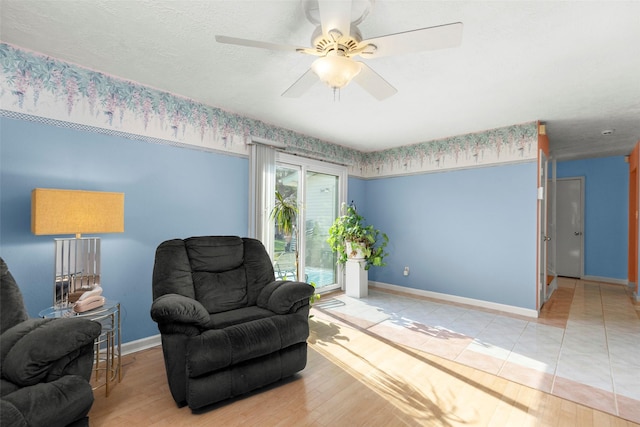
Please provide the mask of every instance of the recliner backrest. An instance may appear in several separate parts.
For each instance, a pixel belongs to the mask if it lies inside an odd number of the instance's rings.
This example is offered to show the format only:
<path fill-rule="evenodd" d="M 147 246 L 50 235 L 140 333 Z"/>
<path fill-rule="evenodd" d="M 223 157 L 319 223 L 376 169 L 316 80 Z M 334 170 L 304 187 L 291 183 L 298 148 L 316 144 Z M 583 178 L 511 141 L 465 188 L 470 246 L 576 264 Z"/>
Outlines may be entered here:
<path fill-rule="evenodd" d="M 25 307 L 22 295 L 16 282 L 9 270 L 7 265 L 4 260 L 0 257 L 0 334 L 6 330 L 28 319 L 29 317 Z"/>
<path fill-rule="evenodd" d="M 256 304 L 258 294 L 266 285 L 275 279 L 271 261 L 262 243 L 254 239 L 242 238 L 235 236 L 203 236 L 184 239 L 176 239 L 164 242 L 157 248 L 153 282 L 153 295 L 154 299 L 167 293 L 176 293 L 198 300 L 211 313 L 223 312 Z"/>
<path fill-rule="evenodd" d="M 247 306 L 247 280 L 244 265 L 244 251 L 242 238 L 230 236 L 221 236 L 219 237 L 195 237 L 186 239 L 185 244 L 191 267 L 195 294 L 195 298 L 206 308 L 209 313 L 216 313 L 235 309 Z"/>

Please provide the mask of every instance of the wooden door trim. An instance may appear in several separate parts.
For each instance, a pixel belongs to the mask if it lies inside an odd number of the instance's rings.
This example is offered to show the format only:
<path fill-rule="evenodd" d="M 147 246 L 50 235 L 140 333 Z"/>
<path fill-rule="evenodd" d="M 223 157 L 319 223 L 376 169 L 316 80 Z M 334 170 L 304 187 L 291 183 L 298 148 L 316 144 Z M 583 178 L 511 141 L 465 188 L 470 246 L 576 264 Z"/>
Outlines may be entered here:
<path fill-rule="evenodd" d="M 635 294 L 638 295 L 638 253 L 639 249 L 638 242 L 639 223 L 638 212 L 640 208 L 639 194 L 640 190 L 640 172 L 638 167 L 640 162 L 640 142 L 639 140 L 629 157 L 629 226 L 628 269 L 628 278 L 629 284 L 633 284 Z"/>
<path fill-rule="evenodd" d="M 547 168 L 546 172 L 547 176 L 543 177 L 546 183 L 549 174 L 548 163 L 550 159 L 549 146 L 549 139 L 546 133 L 546 126 L 539 121 L 537 123 L 538 138 L 537 163 L 537 190 L 543 186 L 542 179 L 540 172 L 542 167 L 541 150 L 545 155 L 547 163 Z M 541 210 L 542 200 L 538 199 L 537 202 L 537 221 L 536 228 L 537 232 L 536 237 L 537 244 L 536 257 L 536 276 L 535 280 L 536 288 L 536 308 L 539 312 L 544 301 L 540 301 L 540 295 L 541 291 L 540 286 L 546 287 L 546 283 L 540 283 L 540 272 L 541 268 L 540 264 L 544 261 L 540 259 L 541 248 L 541 244 L 547 244 L 540 241 L 541 232 L 540 228 L 542 222 L 541 217 L 542 213 Z M 548 205 L 547 194 L 542 194 L 546 201 L 545 205 L 545 209 L 548 209 Z M 546 264 L 544 267 L 546 272 Z"/>

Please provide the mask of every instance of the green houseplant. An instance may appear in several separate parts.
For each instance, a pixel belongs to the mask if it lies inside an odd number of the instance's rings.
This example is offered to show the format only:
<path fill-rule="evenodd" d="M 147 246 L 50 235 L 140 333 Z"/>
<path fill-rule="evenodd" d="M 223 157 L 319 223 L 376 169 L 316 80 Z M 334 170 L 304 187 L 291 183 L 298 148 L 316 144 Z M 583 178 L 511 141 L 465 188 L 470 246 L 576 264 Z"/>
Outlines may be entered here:
<path fill-rule="evenodd" d="M 336 252 L 338 256 L 337 262 L 344 265 L 349 258 L 364 258 L 366 262 L 365 270 L 367 270 L 372 266 L 385 266 L 384 259 L 388 254 L 384 250 L 388 242 L 388 236 L 365 221 L 364 217 L 358 213 L 355 205 L 353 202 L 349 205 L 343 204 L 341 208 L 342 215 L 336 218 L 329 230 L 329 236 L 327 240 L 333 252 Z"/>
<path fill-rule="evenodd" d="M 279 231 L 285 235 L 291 235 L 296 223 L 296 218 L 299 212 L 299 210 L 295 200 L 291 197 L 284 197 L 279 191 L 275 191 L 275 203 L 270 215 L 271 219 L 275 221 L 276 225 L 279 229 Z"/>

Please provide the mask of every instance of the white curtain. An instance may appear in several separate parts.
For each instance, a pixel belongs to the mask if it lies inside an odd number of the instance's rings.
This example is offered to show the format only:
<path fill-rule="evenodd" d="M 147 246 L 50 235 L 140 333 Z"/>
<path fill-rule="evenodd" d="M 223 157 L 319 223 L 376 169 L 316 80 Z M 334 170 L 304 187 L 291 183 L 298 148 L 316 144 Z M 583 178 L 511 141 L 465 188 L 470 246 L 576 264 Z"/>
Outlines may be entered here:
<path fill-rule="evenodd" d="M 274 224 L 269 217 L 274 204 L 275 195 L 275 188 L 276 152 L 275 148 L 267 143 L 258 143 L 254 140 L 251 145 L 250 158 L 249 183 L 249 225 L 248 236 L 262 241 L 269 254 L 273 257 Z"/>

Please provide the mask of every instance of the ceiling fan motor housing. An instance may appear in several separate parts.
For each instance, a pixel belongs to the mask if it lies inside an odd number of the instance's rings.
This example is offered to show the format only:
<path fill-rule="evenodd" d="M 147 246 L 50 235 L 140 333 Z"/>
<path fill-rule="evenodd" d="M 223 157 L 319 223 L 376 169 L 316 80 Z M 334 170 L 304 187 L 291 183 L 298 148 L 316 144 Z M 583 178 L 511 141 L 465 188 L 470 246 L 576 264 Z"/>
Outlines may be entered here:
<path fill-rule="evenodd" d="M 332 51 L 341 56 L 351 56 L 359 53 L 359 45 L 362 40 L 361 32 L 353 25 L 351 25 L 351 35 L 343 35 L 337 30 L 331 30 L 328 35 L 323 35 L 321 27 L 317 28 L 312 37 L 312 44 L 318 53 L 323 56 Z"/>

